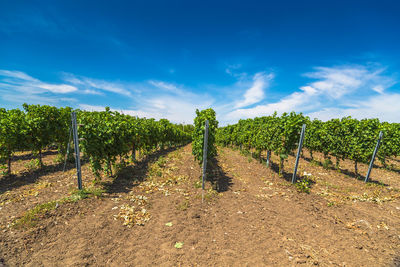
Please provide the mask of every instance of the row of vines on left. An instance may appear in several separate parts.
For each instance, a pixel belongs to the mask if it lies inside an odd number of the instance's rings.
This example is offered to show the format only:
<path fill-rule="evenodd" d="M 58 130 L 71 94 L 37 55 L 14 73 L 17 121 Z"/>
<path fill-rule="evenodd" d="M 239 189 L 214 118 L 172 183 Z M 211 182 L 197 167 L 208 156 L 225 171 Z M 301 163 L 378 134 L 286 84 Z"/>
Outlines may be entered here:
<path fill-rule="evenodd" d="M 13 154 L 18 151 L 30 150 L 37 157 L 40 167 L 43 167 L 42 153 L 46 148 L 53 147 L 57 149 L 60 158 L 64 158 L 68 143 L 70 139 L 71 111 L 77 112 L 77 118 L 79 126 L 78 133 L 80 140 L 80 145 L 84 158 L 88 159 L 96 179 L 100 179 L 102 170 L 111 175 L 111 166 L 115 165 L 118 157 L 123 161 L 128 158 L 135 160 L 135 151 L 142 151 L 147 152 L 159 148 L 183 144 L 190 142 L 192 136 L 181 128 L 165 119 L 159 120 L 133 117 L 128 115 L 121 114 L 108 108 L 104 111 L 96 112 L 74 110 L 69 107 L 60 108 L 44 105 L 33 105 L 23 104 L 23 110 L 17 109 L 6 110 L 0 107 L 0 165 L 4 172 L 11 175 L 11 165 Z"/>

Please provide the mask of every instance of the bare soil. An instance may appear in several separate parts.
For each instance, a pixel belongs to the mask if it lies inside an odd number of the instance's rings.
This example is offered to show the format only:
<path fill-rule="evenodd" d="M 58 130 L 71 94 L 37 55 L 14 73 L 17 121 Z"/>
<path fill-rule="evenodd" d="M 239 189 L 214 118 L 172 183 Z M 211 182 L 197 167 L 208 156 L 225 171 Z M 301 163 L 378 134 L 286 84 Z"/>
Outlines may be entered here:
<path fill-rule="evenodd" d="M 322 155 L 315 154 L 316 162 L 311 162 L 306 151 L 299 165 L 298 176 L 300 180 L 307 178 L 309 182 L 305 183 L 310 192 L 306 193 L 289 182 L 293 171 L 294 157 L 290 156 L 285 164 L 284 177 L 277 176 L 277 156 L 272 156 L 272 167 L 268 168 L 257 160 L 229 148 L 219 148 L 219 154 L 216 159 L 210 162 L 206 192 L 202 194 L 200 179 L 201 169 L 191 154 L 191 145 L 181 148 L 159 151 L 119 171 L 114 178 L 106 179 L 101 185 L 106 191 L 101 198 L 92 197 L 74 202 L 61 203 L 57 208 L 41 215 L 39 223 L 33 227 L 15 229 L 11 223 L 39 204 L 57 200 L 71 195 L 76 186 L 76 177 L 72 163 L 64 174 L 61 165 L 54 163 L 56 155 L 50 151 L 43 159 L 47 167 L 42 170 L 28 170 L 26 166 L 30 159 L 29 153 L 23 153 L 15 159 L 13 176 L 0 178 L 0 265 L 11 266 L 204 266 L 290 266 L 294 265 L 343 266 L 400 266 L 400 173 L 377 166 L 371 176 L 373 183 L 365 184 L 352 173 L 353 164 L 349 161 L 341 162 L 341 169 L 323 168 L 318 162 L 322 162 Z M 84 187 L 91 187 L 93 178 L 88 165 L 83 164 Z M 367 166 L 360 164 L 360 173 L 365 174 Z"/>

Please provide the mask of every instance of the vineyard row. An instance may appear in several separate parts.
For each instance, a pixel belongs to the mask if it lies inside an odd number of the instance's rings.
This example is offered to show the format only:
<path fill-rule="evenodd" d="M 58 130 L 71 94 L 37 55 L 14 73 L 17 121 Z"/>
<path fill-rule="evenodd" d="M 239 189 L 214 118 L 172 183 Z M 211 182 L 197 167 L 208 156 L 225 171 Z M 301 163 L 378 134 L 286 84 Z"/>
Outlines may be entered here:
<path fill-rule="evenodd" d="M 92 170 L 96 178 L 100 178 L 102 172 L 112 174 L 112 168 L 116 163 L 118 157 L 122 163 L 130 159 L 135 160 L 135 151 L 141 151 L 148 152 L 158 148 L 183 144 L 191 142 L 191 134 L 184 130 L 184 126 L 172 124 L 166 119 L 159 120 L 133 117 L 106 108 L 106 111 L 94 112 L 77 110 L 78 133 L 80 140 L 80 147 L 84 157 L 88 159 Z M 11 158 L 16 151 L 29 150 L 36 154 L 40 165 L 42 168 L 42 151 L 50 146 L 56 146 L 60 158 L 64 158 L 70 138 L 71 116 L 72 109 L 68 107 L 60 108 L 44 105 L 31 105 L 23 104 L 23 110 L 17 109 L 7 110 L 0 108 L 0 163 L 6 173 L 11 173 Z M 189 125 L 186 130 L 192 129 Z"/>
<path fill-rule="evenodd" d="M 334 119 L 324 122 L 317 119 L 312 120 L 305 115 L 293 113 L 284 113 L 278 117 L 276 113 L 271 116 L 259 117 L 253 119 L 239 120 L 239 122 L 233 125 L 229 125 L 218 129 L 216 137 L 217 143 L 226 146 L 234 146 L 243 148 L 248 150 L 254 149 L 259 156 L 263 150 L 267 152 L 268 157 L 272 152 L 279 156 L 279 173 L 281 176 L 285 159 L 291 154 L 296 147 L 299 140 L 300 132 L 303 124 L 306 124 L 306 128 L 304 146 L 309 150 L 312 160 L 314 151 L 323 153 L 325 161 L 331 162 L 332 156 L 336 161 L 336 168 L 339 168 L 340 160 L 349 159 L 353 161 L 356 175 L 358 175 L 358 169 L 357 164 L 361 162 L 368 163 L 371 158 L 380 131 L 383 131 L 383 136 L 382 143 L 377 156 L 383 165 L 386 166 L 386 158 L 400 156 L 400 123 L 393 123 L 381 122 L 377 119 L 365 119 L 359 120 L 349 117 L 345 117 L 341 119 Z"/>

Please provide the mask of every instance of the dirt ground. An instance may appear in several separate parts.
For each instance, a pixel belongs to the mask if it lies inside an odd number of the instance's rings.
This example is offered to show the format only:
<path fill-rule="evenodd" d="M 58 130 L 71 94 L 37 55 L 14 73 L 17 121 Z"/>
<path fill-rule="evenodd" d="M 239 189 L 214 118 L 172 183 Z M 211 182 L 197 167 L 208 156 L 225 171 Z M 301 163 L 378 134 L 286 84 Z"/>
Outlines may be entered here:
<path fill-rule="evenodd" d="M 380 167 L 374 169 L 371 177 L 374 182 L 366 184 L 356 178 L 352 172 L 353 164 L 349 161 L 341 162 L 341 169 L 324 168 L 317 163 L 323 159 L 321 155 L 315 155 L 317 161 L 311 162 L 306 151 L 300 161 L 298 174 L 309 181 L 302 190 L 288 182 L 293 171 L 294 159 L 291 155 L 285 165 L 284 178 L 277 176 L 277 156 L 272 155 L 272 167 L 268 168 L 257 160 L 229 148 L 220 148 L 216 160 L 211 162 L 205 192 L 202 197 L 200 178 L 201 170 L 191 154 L 191 145 L 157 152 L 122 170 L 112 179 L 106 179 L 100 185 L 106 192 L 100 197 L 92 197 L 76 201 L 60 202 L 55 208 L 40 215 L 39 222 L 35 226 L 14 228 L 13 223 L 39 204 L 58 200 L 72 195 L 76 185 L 76 178 L 72 163 L 63 174 L 62 165 L 54 162 L 56 155 L 49 150 L 44 159 L 46 166 L 43 170 L 30 170 L 27 165 L 31 158 L 29 152 L 17 155 L 13 164 L 14 176 L 0 178 L 0 266 L 137 266 L 290 266 L 294 265 L 315 266 L 400 266 L 400 173 L 394 170 L 390 171 Z M 92 187 L 92 176 L 88 164 L 83 164 L 83 187 Z M 360 174 L 366 173 L 367 165 L 359 164 Z"/>

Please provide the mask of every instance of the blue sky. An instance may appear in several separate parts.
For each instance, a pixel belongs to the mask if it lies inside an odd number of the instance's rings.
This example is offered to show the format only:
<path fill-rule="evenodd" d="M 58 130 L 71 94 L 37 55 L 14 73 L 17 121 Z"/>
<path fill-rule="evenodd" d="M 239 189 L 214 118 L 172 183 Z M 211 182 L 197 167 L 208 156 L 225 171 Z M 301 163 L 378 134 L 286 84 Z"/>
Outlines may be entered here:
<path fill-rule="evenodd" d="M 169 119 L 175 122 L 192 123 L 195 109 L 214 108 L 222 125 L 235 122 L 239 119 L 272 114 L 275 110 L 280 113 L 293 110 L 321 119 L 351 115 L 358 118 L 373 117 L 400 123 L 400 4 L 396 1 L 162 1 L 28 1 L 6 0 L 0 2 L 0 106 L 7 108 L 20 107 L 22 103 L 68 106 L 89 110 L 99 110 L 107 106 L 131 115 Z"/>

